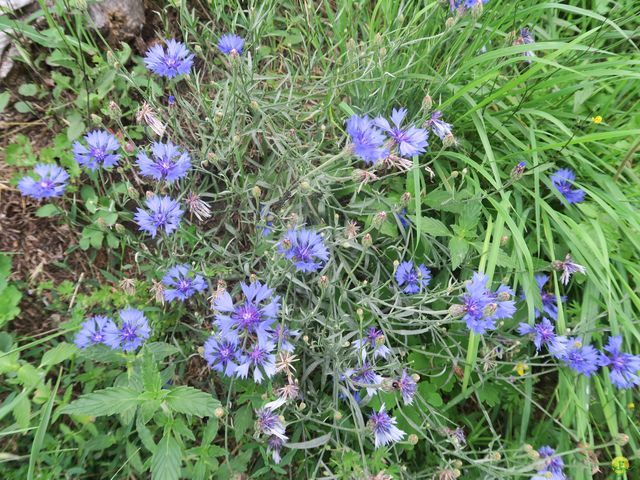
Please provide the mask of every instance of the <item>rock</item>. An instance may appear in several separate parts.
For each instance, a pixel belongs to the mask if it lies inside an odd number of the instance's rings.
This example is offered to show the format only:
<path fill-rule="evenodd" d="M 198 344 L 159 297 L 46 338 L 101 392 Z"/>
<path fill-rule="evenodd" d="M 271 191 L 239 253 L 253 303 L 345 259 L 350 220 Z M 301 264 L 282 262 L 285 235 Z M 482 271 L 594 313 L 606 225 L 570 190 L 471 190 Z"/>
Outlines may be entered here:
<path fill-rule="evenodd" d="M 139 35 L 144 24 L 145 20 L 145 16 L 143 0 L 105 0 L 89 5 L 88 10 L 89 16 L 94 27 L 106 33 L 110 40 L 118 42 L 124 39 L 129 39 Z"/>

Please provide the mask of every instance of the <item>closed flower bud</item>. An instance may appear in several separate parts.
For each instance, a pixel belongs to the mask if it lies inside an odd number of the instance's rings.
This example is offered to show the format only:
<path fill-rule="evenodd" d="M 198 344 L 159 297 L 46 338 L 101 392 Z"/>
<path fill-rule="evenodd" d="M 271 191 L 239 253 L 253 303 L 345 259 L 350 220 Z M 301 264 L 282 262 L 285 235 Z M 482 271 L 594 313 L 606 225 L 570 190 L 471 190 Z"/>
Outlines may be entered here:
<path fill-rule="evenodd" d="M 459 176 L 459 172 L 456 170 L 455 170 L 451 172 L 451 177 L 453 178 L 457 178 Z"/>
<path fill-rule="evenodd" d="M 139 199 L 140 196 L 138 191 L 132 186 L 130 186 L 127 188 L 127 192 L 130 197 L 131 198 L 135 200 Z"/>
<path fill-rule="evenodd" d="M 398 267 L 400 263 L 397 259 L 393 261 L 394 271 L 397 270 Z"/>
<path fill-rule="evenodd" d="M 411 434 L 408 438 L 408 442 L 412 445 L 416 445 L 418 443 L 419 439 L 417 435 L 415 434 Z"/>
<path fill-rule="evenodd" d="M 257 110 L 259 105 L 258 105 L 257 101 L 253 100 L 252 100 L 250 105 L 252 109 Z"/>
<path fill-rule="evenodd" d="M 410 192 L 406 192 L 404 193 L 403 193 L 400 199 L 400 202 L 403 207 L 406 207 L 410 202 L 412 197 Z"/>
<path fill-rule="evenodd" d="M 250 283 L 255 283 L 257 280 L 257 275 L 255 274 L 251 274 L 249 278 L 250 279 Z"/>
<path fill-rule="evenodd" d="M 329 282 L 329 279 L 327 275 L 321 275 L 319 279 L 319 284 L 322 288 L 326 288 Z"/>
<path fill-rule="evenodd" d="M 508 242 L 510 238 L 508 235 L 503 235 L 500 242 L 501 246 L 505 246 Z"/>
<path fill-rule="evenodd" d="M 298 406 L 298 410 L 303 411 L 306 407 L 306 403 L 302 402 L 300 402 Z M 284 419 L 281 420 L 284 422 Z"/>
<path fill-rule="evenodd" d="M 91 123 L 94 125 L 101 125 L 102 123 L 102 118 L 99 116 L 95 114 L 91 114 L 90 117 Z"/>
<path fill-rule="evenodd" d="M 622 446 L 626 445 L 629 441 L 629 437 L 628 435 L 623 433 L 620 433 L 616 436 L 615 441 L 616 445 Z"/>
<path fill-rule="evenodd" d="M 362 318 L 364 313 L 363 309 L 362 308 L 358 308 L 356 311 L 356 312 L 358 316 L 358 317 Z"/>
<path fill-rule="evenodd" d="M 198 54 L 202 54 L 203 51 L 201 45 L 197 44 L 194 49 L 194 51 Z"/>
<path fill-rule="evenodd" d="M 121 224 L 120 223 L 116 223 L 114 227 L 117 233 L 122 234 L 123 234 L 126 232 L 126 228 Z"/>
<path fill-rule="evenodd" d="M 362 241 L 362 245 L 366 248 L 367 248 L 371 247 L 373 242 L 372 239 L 371 235 L 368 233 L 367 233 L 363 236 Z"/>
<path fill-rule="evenodd" d="M 419 374 L 415 373 L 411 375 L 412 379 L 417 383 L 419 382 L 421 378 Z"/>
<path fill-rule="evenodd" d="M 120 117 L 122 112 L 120 108 L 116 102 L 112 101 L 110 101 L 108 107 L 109 113 L 111 118 L 116 119 Z"/>
<path fill-rule="evenodd" d="M 373 221 L 373 225 L 377 228 L 378 228 L 386 221 L 387 217 L 387 213 L 383 211 L 377 213 L 374 217 Z"/>
<path fill-rule="evenodd" d="M 455 317 L 462 316 L 465 312 L 464 306 L 459 304 L 454 304 L 449 307 L 449 314 Z"/>
<path fill-rule="evenodd" d="M 308 193 L 311 189 L 311 187 L 308 181 L 302 181 L 300 184 L 299 188 L 302 193 Z"/>
<path fill-rule="evenodd" d="M 448 133 L 445 137 L 443 141 L 444 148 L 445 147 L 452 147 L 456 145 L 457 145 L 457 141 L 455 137 L 452 133 Z"/>
<path fill-rule="evenodd" d="M 425 95 L 422 101 L 422 108 L 426 111 L 430 111 L 433 105 L 433 101 L 431 96 L 427 94 L 428 95 Z"/>
<path fill-rule="evenodd" d="M 262 191 L 260 187 L 256 185 L 251 189 L 251 193 L 254 198 L 257 199 L 261 198 L 262 194 Z"/>
<path fill-rule="evenodd" d="M 220 407 L 219 407 L 215 409 L 214 413 L 215 417 L 219 419 L 223 417 L 225 415 L 225 411 L 224 408 Z"/>
<path fill-rule="evenodd" d="M 343 414 L 339 411 L 336 411 L 334 414 L 334 419 L 337 421 L 341 420 L 343 418 Z"/>
<path fill-rule="evenodd" d="M 453 27 L 455 24 L 457 19 L 455 18 L 457 17 L 450 17 L 446 19 L 445 26 L 447 29 Z"/>

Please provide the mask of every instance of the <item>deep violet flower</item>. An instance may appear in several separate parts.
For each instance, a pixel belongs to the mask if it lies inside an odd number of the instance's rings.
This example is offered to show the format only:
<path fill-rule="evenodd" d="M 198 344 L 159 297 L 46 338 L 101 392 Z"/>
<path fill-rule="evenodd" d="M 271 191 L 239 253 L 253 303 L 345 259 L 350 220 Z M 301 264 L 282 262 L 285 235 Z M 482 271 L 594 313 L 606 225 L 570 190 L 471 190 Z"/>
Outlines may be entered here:
<path fill-rule="evenodd" d="M 520 323 L 518 329 L 519 335 L 533 335 L 534 343 L 538 351 L 544 346 L 548 345 L 555 340 L 556 337 L 554 325 L 547 318 L 543 318 L 542 321 L 532 326 L 526 323 Z"/>
<path fill-rule="evenodd" d="M 110 323 L 104 331 L 105 337 L 104 343 L 113 349 L 121 349 L 125 351 L 135 350 L 143 344 L 145 340 L 149 338 L 151 331 L 147 320 L 143 312 L 136 309 L 128 308 L 120 311 L 119 314 L 122 326 L 118 327 L 114 322 Z"/>
<path fill-rule="evenodd" d="M 555 294 L 548 291 L 544 288 L 549 279 L 549 275 L 541 274 L 539 275 L 535 275 L 535 279 L 538 286 L 542 304 L 542 311 L 535 309 L 535 317 L 538 318 L 545 314 L 550 318 L 557 321 L 558 311 L 558 298 Z M 560 299 L 562 302 L 566 301 L 566 296 L 561 296 Z"/>
<path fill-rule="evenodd" d="M 196 293 L 205 290 L 207 286 L 201 275 L 192 273 L 190 265 L 183 264 L 170 268 L 163 277 L 162 282 L 166 288 L 164 290 L 164 299 L 169 302 L 175 300 L 184 301 Z"/>
<path fill-rule="evenodd" d="M 144 59 L 144 63 L 149 70 L 163 77 L 170 79 L 180 75 L 189 73 L 193 64 L 194 56 L 183 43 L 172 39 L 166 40 L 166 51 L 159 43 L 149 48 Z"/>
<path fill-rule="evenodd" d="M 276 374 L 275 355 L 273 352 L 276 346 L 274 342 L 270 341 L 261 342 L 259 341 L 254 343 L 246 353 L 242 355 L 240 362 L 236 370 L 236 376 L 244 379 L 248 377 L 249 369 L 253 367 L 253 380 L 257 383 L 261 383 L 265 377 L 270 378 Z"/>
<path fill-rule="evenodd" d="M 351 147 L 355 155 L 365 161 L 366 164 L 371 165 L 387 157 L 389 153 L 388 149 L 384 147 L 385 139 L 384 134 L 376 127 L 371 119 L 367 116 L 352 115 L 346 122 L 346 130 L 351 140 Z"/>
<path fill-rule="evenodd" d="M 396 426 L 397 422 L 394 417 L 390 417 L 386 411 L 384 403 L 378 412 L 373 412 L 369 418 L 368 425 L 371 429 L 374 435 L 374 442 L 375 448 L 377 448 L 398 442 L 404 438 L 405 433 Z"/>
<path fill-rule="evenodd" d="M 168 235 L 177 230 L 180 224 L 181 218 L 184 212 L 178 203 L 167 196 L 160 196 L 154 195 L 145 202 L 149 210 L 137 209 L 134 219 L 139 226 L 139 230 L 148 232 L 154 239 L 159 229 L 164 231 Z"/>
<path fill-rule="evenodd" d="M 236 338 L 224 339 L 219 339 L 212 336 L 204 343 L 204 357 L 210 368 L 222 373 L 227 376 L 231 376 L 235 375 L 240 357 L 238 342 Z"/>
<path fill-rule="evenodd" d="M 154 142 L 151 147 L 152 159 L 144 152 L 140 152 L 137 156 L 137 165 L 143 175 L 154 178 L 156 180 L 166 180 L 169 184 L 185 176 L 191 167 L 190 157 L 188 153 L 179 147 L 170 142 L 165 144 L 163 143 Z"/>
<path fill-rule="evenodd" d="M 408 294 L 414 294 L 424 290 L 428 285 L 431 278 L 431 274 L 424 264 L 417 266 L 411 261 L 406 261 L 399 264 L 395 273 L 395 278 L 399 287 L 403 288 L 402 292 Z"/>
<path fill-rule="evenodd" d="M 384 117 L 378 117 L 374 120 L 374 124 L 386 132 L 397 146 L 401 156 L 408 157 L 414 156 L 423 153 L 428 145 L 428 131 L 424 129 L 411 126 L 403 128 L 402 124 L 407 114 L 407 108 L 396 109 L 394 108 L 391 115 L 391 122 L 393 126 Z"/>
<path fill-rule="evenodd" d="M 611 381 L 617 388 L 624 389 L 628 389 L 640 385 L 640 376 L 637 374 L 640 370 L 640 356 L 622 352 L 622 336 L 610 336 L 608 342 L 604 349 L 607 353 L 602 356 L 602 365 L 609 368 Z"/>
<path fill-rule="evenodd" d="M 393 382 L 392 386 L 401 393 L 405 405 L 411 405 L 417 390 L 417 384 L 412 376 L 408 374 L 406 370 L 403 370 L 401 375 L 398 379 Z"/>
<path fill-rule="evenodd" d="M 105 331 L 107 328 L 112 326 L 113 322 L 110 318 L 103 316 L 94 316 L 82 323 L 81 328 L 76 335 L 74 342 L 77 347 L 81 349 L 84 349 L 92 345 L 100 344 L 105 342 Z"/>
<path fill-rule="evenodd" d="M 375 327 L 370 327 L 367 332 L 365 338 L 359 339 L 352 343 L 353 348 L 362 353 L 362 359 L 366 358 L 367 348 L 371 348 L 373 352 L 374 358 L 378 357 L 387 358 L 392 351 L 385 345 L 385 337 L 383 332 Z"/>
<path fill-rule="evenodd" d="M 285 428 L 278 414 L 271 409 L 267 408 L 263 408 L 256 410 L 256 418 L 255 428 L 257 433 L 269 436 L 275 436 L 284 441 L 288 440 L 285 434 Z"/>
<path fill-rule="evenodd" d="M 552 186 L 565 198 L 568 204 L 578 203 L 583 201 L 585 196 L 585 192 L 578 188 L 573 188 L 575 180 L 575 173 L 571 170 L 567 168 L 556 170 L 555 172 L 551 177 Z"/>
<path fill-rule="evenodd" d="M 221 36 L 219 40 L 218 46 L 217 46 L 220 52 L 226 55 L 231 55 L 233 56 L 241 54 L 243 49 L 244 43 L 244 39 L 236 34 L 228 33 Z"/>
<path fill-rule="evenodd" d="M 297 270 L 305 272 L 313 272 L 319 270 L 329 258 L 328 250 L 324 244 L 322 237 L 315 231 L 304 229 L 298 230 L 289 230 L 278 244 L 278 251 L 283 254 L 289 260 L 293 262 Z"/>
<path fill-rule="evenodd" d="M 19 180 L 17 186 L 23 196 L 29 196 L 35 199 L 41 199 L 61 196 L 65 191 L 69 177 L 66 171 L 62 168 L 52 164 L 37 164 L 34 168 L 34 172 L 37 176 L 35 179 L 30 176 L 26 176 Z"/>
<path fill-rule="evenodd" d="M 542 463 L 541 467 L 537 470 L 537 475 L 531 478 L 532 480 L 536 479 L 553 480 L 566 480 L 566 477 L 563 472 L 564 466 L 564 462 L 560 456 L 555 455 L 555 450 L 548 446 L 543 446 L 538 451 Z"/>
<path fill-rule="evenodd" d="M 121 156 L 117 151 L 120 149 L 120 143 L 116 137 L 107 131 L 94 130 L 83 137 L 87 146 L 76 140 L 72 146 L 74 157 L 78 164 L 91 170 L 95 170 L 100 167 L 107 168 L 116 166 Z"/>

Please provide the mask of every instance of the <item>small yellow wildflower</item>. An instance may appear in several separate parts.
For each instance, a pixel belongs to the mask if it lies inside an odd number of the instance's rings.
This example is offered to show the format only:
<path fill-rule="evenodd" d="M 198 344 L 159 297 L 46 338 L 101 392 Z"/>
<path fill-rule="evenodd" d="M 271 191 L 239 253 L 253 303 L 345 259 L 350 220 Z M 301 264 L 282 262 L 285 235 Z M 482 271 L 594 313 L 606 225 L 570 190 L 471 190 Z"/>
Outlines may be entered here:
<path fill-rule="evenodd" d="M 635 409 L 635 404 L 633 402 L 629 402 L 627 405 L 627 407 L 630 411 L 631 410 Z"/>
<path fill-rule="evenodd" d="M 629 462 L 627 458 L 623 456 L 618 456 L 613 459 L 611 463 L 614 474 L 624 474 L 629 468 Z"/>
<path fill-rule="evenodd" d="M 530 368 L 526 364 L 522 362 L 518 362 L 515 367 L 515 371 L 517 372 L 519 376 L 524 376 L 526 372 Z"/>
<path fill-rule="evenodd" d="M 592 118 L 593 123 L 598 124 L 600 124 L 601 123 L 603 119 L 602 116 L 599 115 Z"/>

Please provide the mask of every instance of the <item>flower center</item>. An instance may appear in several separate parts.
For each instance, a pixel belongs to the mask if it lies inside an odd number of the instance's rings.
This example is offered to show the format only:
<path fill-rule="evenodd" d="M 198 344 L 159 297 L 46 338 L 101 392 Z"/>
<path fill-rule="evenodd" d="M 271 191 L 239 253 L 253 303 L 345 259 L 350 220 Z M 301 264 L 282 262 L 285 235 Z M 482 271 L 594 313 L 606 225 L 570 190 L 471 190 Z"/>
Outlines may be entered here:
<path fill-rule="evenodd" d="M 295 256 L 296 260 L 304 262 L 310 262 L 312 259 L 312 255 L 311 250 L 309 245 L 305 245 L 303 246 L 298 246 L 296 249 Z"/>
<path fill-rule="evenodd" d="M 136 339 L 137 337 L 136 329 L 133 327 L 129 325 L 124 325 L 121 331 L 121 335 L 125 340 L 126 341 L 130 342 Z"/>

